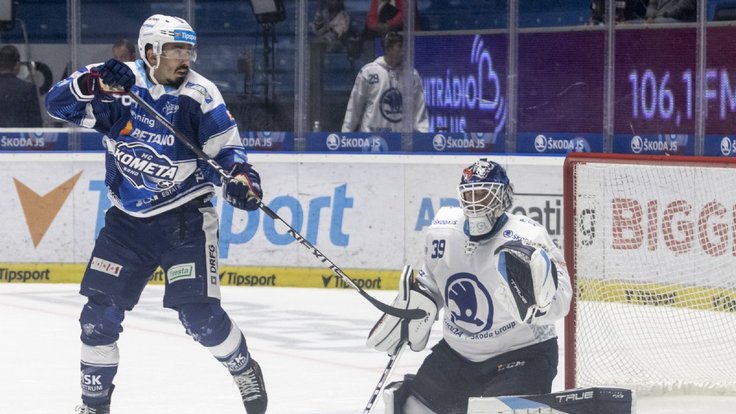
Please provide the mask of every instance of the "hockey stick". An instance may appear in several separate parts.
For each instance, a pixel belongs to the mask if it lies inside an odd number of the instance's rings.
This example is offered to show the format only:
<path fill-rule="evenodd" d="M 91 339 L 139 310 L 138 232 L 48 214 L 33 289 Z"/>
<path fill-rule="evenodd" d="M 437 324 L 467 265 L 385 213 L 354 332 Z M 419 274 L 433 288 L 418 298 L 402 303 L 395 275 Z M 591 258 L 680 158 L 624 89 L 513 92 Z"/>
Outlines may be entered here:
<path fill-rule="evenodd" d="M 275 221 L 279 221 L 286 226 L 290 235 L 300 244 L 304 246 L 318 259 L 323 263 L 327 264 L 329 269 L 339 276 L 351 287 L 356 290 L 375 307 L 383 312 L 396 317 L 407 319 L 420 319 L 426 317 L 426 311 L 419 309 L 401 309 L 390 306 L 374 298 L 359 286 L 334 263 L 283 219 L 279 216 L 258 198 L 257 204 L 260 209 Z M 178 140 L 216 171 L 226 183 L 234 178 L 221 166 L 201 149 L 188 140 L 184 134 L 173 125 L 154 108 L 133 92 L 128 92 L 128 96 L 153 117 L 173 133 L 174 137 Z"/>
<path fill-rule="evenodd" d="M 399 358 L 405 348 L 406 342 L 402 342 L 399 348 L 394 355 L 391 356 L 374 390 L 369 399 L 369 400 L 362 414 L 369 414 L 373 411 L 376 402 L 385 385 L 386 382 L 391 375 L 395 367 L 395 363 Z"/>

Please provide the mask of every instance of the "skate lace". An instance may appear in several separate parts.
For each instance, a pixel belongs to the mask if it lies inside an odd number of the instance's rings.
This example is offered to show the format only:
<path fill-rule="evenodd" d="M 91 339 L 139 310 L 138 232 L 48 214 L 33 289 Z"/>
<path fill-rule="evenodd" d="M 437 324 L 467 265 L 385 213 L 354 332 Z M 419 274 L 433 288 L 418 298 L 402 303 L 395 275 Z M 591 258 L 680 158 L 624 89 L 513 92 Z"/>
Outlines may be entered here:
<path fill-rule="evenodd" d="M 75 407 L 75 411 L 74 412 L 78 414 L 94 414 L 98 411 L 97 410 L 93 408 L 91 408 L 85 405 L 79 405 Z"/>
<path fill-rule="evenodd" d="M 261 389 L 255 370 L 252 368 L 239 375 L 234 377 L 235 381 L 244 400 L 245 401 L 251 401 L 260 397 Z"/>

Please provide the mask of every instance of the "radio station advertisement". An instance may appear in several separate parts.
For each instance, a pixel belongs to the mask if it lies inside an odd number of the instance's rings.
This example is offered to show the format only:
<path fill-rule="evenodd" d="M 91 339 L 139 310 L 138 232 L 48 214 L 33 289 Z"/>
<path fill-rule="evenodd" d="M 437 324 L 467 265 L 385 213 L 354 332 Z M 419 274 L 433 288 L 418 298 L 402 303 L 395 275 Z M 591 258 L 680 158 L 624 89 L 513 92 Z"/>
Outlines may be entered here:
<path fill-rule="evenodd" d="M 423 81 L 426 105 L 429 116 L 429 131 L 458 133 L 463 132 L 482 132 L 499 133 L 504 131 L 508 115 L 507 78 L 507 36 L 503 34 L 495 35 L 454 35 L 425 37 L 420 35 L 415 38 L 415 67 Z"/>
<path fill-rule="evenodd" d="M 351 152 L 366 153 L 376 153 L 399 152 L 402 150 L 401 139 L 401 133 L 376 133 L 354 132 L 345 133 L 341 132 L 312 132 L 306 134 L 306 152 L 320 152 L 347 153 Z"/>
<path fill-rule="evenodd" d="M 433 155 L 408 157 L 388 154 L 378 158 L 347 154 L 326 157 L 321 154 L 279 154 L 258 153 L 250 155 L 261 176 L 265 202 L 273 211 L 365 289 L 396 289 L 399 274 L 405 263 L 418 267 L 423 253 L 424 232 L 441 206 L 458 206 L 456 189 L 463 168 L 475 161 L 477 156 Z M 0 283 L 59 282 L 76 283 L 80 281 L 96 237 L 104 223 L 104 213 L 110 206 L 104 183 L 104 153 L 26 154 L 0 154 L 0 161 L 5 167 L 0 175 L 0 190 L 8 196 L 0 198 L 0 207 L 5 213 L 3 228 L 4 237 L 0 240 Z M 349 288 L 313 251 L 295 240 L 282 223 L 257 210 L 251 212 L 235 209 L 218 196 L 213 200 L 220 216 L 220 275 L 222 284 L 258 286 L 294 286 L 332 288 Z M 545 225 L 557 243 L 562 247 L 562 157 L 519 157 L 499 156 L 494 159 L 506 167 L 515 187 L 516 197 L 512 212 L 525 214 Z M 163 283 L 165 275 L 160 270 L 152 276 L 152 282 Z"/>
<path fill-rule="evenodd" d="M 718 134 L 722 137 L 729 134 L 733 135 L 736 130 L 736 52 L 731 44 L 734 38 L 734 27 L 713 27 L 707 29 L 707 45 L 706 64 L 704 82 L 704 94 L 706 102 L 707 114 L 705 128 L 705 135 Z"/>
<path fill-rule="evenodd" d="M 576 136 L 587 137 L 583 134 L 601 134 L 603 129 L 604 75 L 604 63 L 605 39 L 603 31 L 578 31 L 562 33 L 520 33 L 518 41 L 518 99 L 517 104 L 518 134 L 527 133 L 534 137 L 540 134 L 551 140 L 574 140 Z M 527 152 L 536 153 L 536 148 L 527 148 Z"/>
<path fill-rule="evenodd" d="M 629 136 L 632 140 L 641 142 L 642 148 L 646 148 L 647 141 L 658 147 L 657 151 L 663 151 L 670 154 L 685 154 L 684 147 L 668 145 L 680 140 L 667 138 L 671 135 L 694 135 L 695 127 L 695 110 L 696 29 L 692 28 L 674 28 L 651 30 L 621 30 L 616 32 L 614 107 L 614 134 Z M 647 151 L 643 149 L 641 153 L 661 153 Z M 668 53 L 676 49 L 677 53 Z M 669 135 L 660 137 L 660 133 Z M 629 153 L 635 153 L 633 149 Z"/>

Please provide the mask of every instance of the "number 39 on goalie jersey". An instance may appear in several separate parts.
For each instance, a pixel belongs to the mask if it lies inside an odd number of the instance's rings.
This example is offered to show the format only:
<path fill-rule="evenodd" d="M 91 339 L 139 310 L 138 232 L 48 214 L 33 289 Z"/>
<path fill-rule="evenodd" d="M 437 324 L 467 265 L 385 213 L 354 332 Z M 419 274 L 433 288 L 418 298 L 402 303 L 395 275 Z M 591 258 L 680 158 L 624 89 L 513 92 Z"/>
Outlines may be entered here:
<path fill-rule="evenodd" d="M 498 228 L 492 237 L 477 244 L 474 249 L 467 249 L 468 237 L 464 230 L 465 220 L 462 209 L 454 207 L 443 207 L 436 215 L 426 234 L 423 265 L 418 277 L 419 282 L 429 288 L 444 305 L 443 337 L 453 349 L 471 361 L 482 361 L 503 353 L 535 344 L 556 337 L 555 322 L 568 313 L 571 296 L 571 285 L 562 254 L 552 241 L 545 228 L 530 218 L 519 215 L 505 214 L 499 218 Z M 499 247 L 511 241 L 520 241 L 540 249 L 545 249 L 557 270 L 557 287 L 551 305 L 545 314 L 529 323 L 520 322 L 502 303 L 502 299 L 498 295 L 503 282 L 498 267 L 499 261 L 496 252 Z"/>

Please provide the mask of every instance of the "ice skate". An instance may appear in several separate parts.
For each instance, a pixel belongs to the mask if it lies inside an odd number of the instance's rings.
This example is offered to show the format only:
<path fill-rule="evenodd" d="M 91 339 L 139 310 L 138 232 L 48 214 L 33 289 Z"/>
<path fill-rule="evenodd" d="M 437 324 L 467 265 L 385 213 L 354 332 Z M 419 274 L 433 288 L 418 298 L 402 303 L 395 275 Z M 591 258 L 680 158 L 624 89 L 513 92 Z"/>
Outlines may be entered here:
<path fill-rule="evenodd" d="M 251 360 L 251 367 L 239 374 L 233 376 L 241 394 L 244 406 L 246 410 L 247 414 L 262 414 L 266 412 L 268 400 L 265 385 L 260 366 L 255 360 Z"/>
<path fill-rule="evenodd" d="M 109 404 L 97 406 L 89 406 L 85 404 L 75 407 L 75 414 L 110 414 L 110 406 Z"/>

